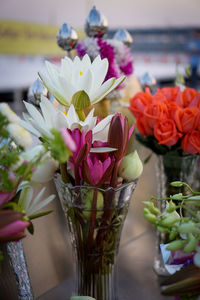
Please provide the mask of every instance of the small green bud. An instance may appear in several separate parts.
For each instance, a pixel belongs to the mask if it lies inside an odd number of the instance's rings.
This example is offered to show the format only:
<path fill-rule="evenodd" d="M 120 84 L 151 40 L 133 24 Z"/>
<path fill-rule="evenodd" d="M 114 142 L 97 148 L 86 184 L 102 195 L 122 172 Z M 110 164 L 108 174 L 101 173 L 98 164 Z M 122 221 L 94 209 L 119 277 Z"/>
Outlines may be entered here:
<path fill-rule="evenodd" d="M 178 234 L 178 233 L 177 229 L 173 228 L 170 233 L 169 236 L 169 240 L 171 241 L 175 239 Z"/>
<path fill-rule="evenodd" d="M 149 214 L 150 212 L 151 211 L 147 208 L 145 208 L 143 209 L 144 213 L 145 214 Z"/>
<path fill-rule="evenodd" d="M 174 215 L 170 215 L 168 216 L 164 219 L 161 221 L 160 225 L 168 227 L 170 227 L 176 223 L 180 218 Z"/>
<path fill-rule="evenodd" d="M 169 233 L 169 229 L 165 227 L 159 226 L 156 227 L 156 228 L 159 232 L 164 233 Z"/>
<path fill-rule="evenodd" d="M 171 200 L 168 202 L 168 207 L 166 208 L 166 212 L 171 213 L 175 211 L 176 210 L 176 206 L 174 202 Z"/>
<path fill-rule="evenodd" d="M 175 182 L 171 182 L 170 185 L 176 187 L 181 187 L 185 184 L 183 182 L 179 181 L 173 181 Z"/>
<path fill-rule="evenodd" d="M 124 157 L 121 162 L 119 169 L 119 176 L 128 181 L 134 180 L 140 176 L 143 170 L 143 165 L 140 159 L 136 150 L 133 152 L 132 152 Z"/>
<path fill-rule="evenodd" d="M 71 103 L 74 105 L 75 110 L 83 110 L 91 105 L 90 99 L 87 93 L 83 90 L 77 92 L 73 95 Z"/>
<path fill-rule="evenodd" d="M 156 224 L 157 220 L 156 216 L 151 213 L 146 213 L 144 216 L 148 221 L 154 224 Z"/>
<path fill-rule="evenodd" d="M 181 240 L 176 240 L 171 242 L 170 242 L 167 247 L 166 249 L 172 251 L 180 250 L 181 249 L 185 246 L 186 242 L 187 241 Z"/>
<path fill-rule="evenodd" d="M 154 206 L 153 202 L 150 202 L 149 208 L 150 212 L 156 215 L 159 215 L 160 213 L 159 209 Z"/>
<path fill-rule="evenodd" d="M 179 233 L 185 234 L 190 233 L 196 234 L 200 234 L 200 230 L 198 229 L 196 224 L 192 222 L 188 222 L 188 223 L 181 224 L 178 228 Z"/>
<path fill-rule="evenodd" d="M 196 248 L 198 244 L 198 239 L 195 238 L 192 233 L 189 233 L 188 236 L 188 240 L 189 240 L 187 244 L 185 245 L 184 250 L 183 248 L 184 253 L 189 253 L 193 252 Z"/>
<path fill-rule="evenodd" d="M 179 194 L 175 194 L 169 197 L 172 199 L 175 200 L 182 200 L 182 198 L 183 194 L 181 193 L 177 193 Z"/>

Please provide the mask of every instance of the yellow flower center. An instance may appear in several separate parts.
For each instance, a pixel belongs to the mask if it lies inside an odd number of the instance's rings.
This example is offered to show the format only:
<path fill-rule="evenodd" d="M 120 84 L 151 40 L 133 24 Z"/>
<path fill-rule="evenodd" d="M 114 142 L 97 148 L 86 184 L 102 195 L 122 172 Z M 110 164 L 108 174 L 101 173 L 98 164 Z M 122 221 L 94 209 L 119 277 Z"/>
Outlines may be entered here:
<path fill-rule="evenodd" d="M 81 72 L 80 70 L 80 76 L 84 75 L 83 74 L 82 70 Z"/>

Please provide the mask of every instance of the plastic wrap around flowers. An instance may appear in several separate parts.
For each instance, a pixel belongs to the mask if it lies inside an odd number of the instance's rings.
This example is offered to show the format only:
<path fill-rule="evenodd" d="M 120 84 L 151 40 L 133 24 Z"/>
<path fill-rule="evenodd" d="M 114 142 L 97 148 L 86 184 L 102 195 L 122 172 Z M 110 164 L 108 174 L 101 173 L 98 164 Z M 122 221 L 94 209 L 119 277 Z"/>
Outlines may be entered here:
<path fill-rule="evenodd" d="M 131 52 L 129 48 L 120 41 L 111 39 L 104 40 L 100 38 L 92 38 L 88 37 L 78 44 L 77 48 L 77 52 L 80 57 L 83 57 L 87 53 L 90 57 L 92 61 L 98 55 L 100 55 L 102 59 L 107 57 L 109 64 L 109 68 L 105 80 L 114 77 L 118 78 L 123 75 L 130 76 L 133 72 L 133 60 Z M 121 88 L 125 86 L 122 84 L 119 87 Z"/>
<path fill-rule="evenodd" d="M 182 92 L 179 87 L 164 87 L 166 88 L 158 89 L 154 95 L 151 94 L 149 89 L 139 93 L 130 100 L 130 109 L 136 118 L 137 120 L 137 127 L 141 135 L 139 138 L 141 142 L 158 154 L 164 154 L 170 151 L 175 150 L 182 154 L 182 151 L 191 154 L 200 153 L 200 93 L 192 88 L 185 88 Z"/>

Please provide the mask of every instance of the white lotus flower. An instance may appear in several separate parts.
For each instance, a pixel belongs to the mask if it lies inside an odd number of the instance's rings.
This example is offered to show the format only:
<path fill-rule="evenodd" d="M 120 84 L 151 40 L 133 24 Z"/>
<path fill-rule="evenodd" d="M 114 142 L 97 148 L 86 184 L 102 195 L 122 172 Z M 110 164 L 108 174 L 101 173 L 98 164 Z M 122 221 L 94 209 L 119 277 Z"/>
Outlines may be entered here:
<path fill-rule="evenodd" d="M 33 200 L 34 191 L 32 187 L 30 186 L 25 186 L 21 191 L 18 203 L 23 209 L 26 213 L 27 216 L 31 216 L 37 213 L 38 212 L 52 201 L 55 197 L 55 195 L 51 195 L 48 197 L 44 199 L 42 199 L 46 188 L 42 188 L 35 198 Z"/>
<path fill-rule="evenodd" d="M 21 157 L 26 160 L 29 161 L 33 160 L 34 158 L 35 157 L 40 155 L 38 154 L 46 153 L 45 154 L 43 157 L 40 162 L 40 163 L 36 168 L 31 178 L 31 181 L 39 183 L 44 183 L 50 181 L 53 177 L 55 173 L 59 166 L 59 163 L 51 157 L 50 152 L 45 153 L 45 150 L 45 149 L 42 145 L 38 145 L 27 151 L 21 154 Z"/>
<path fill-rule="evenodd" d="M 89 130 L 93 130 L 93 140 L 101 140 L 102 142 L 107 141 L 107 136 L 109 125 L 113 115 L 108 116 L 102 120 L 96 125 L 97 117 L 94 117 L 94 109 L 91 110 L 84 121 L 81 121 L 78 116 L 73 105 L 70 105 L 67 115 L 63 112 L 54 106 L 46 97 L 42 96 L 40 104 L 42 115 L 32 104 L 25 102 L 24 103 L 29 114 L 24 114 L 25 121 L 21 120 L 20 123 L 22 126 L 36 136 L 39 137 L 44 133 L 47 137 L 51 137 L 51 129 L 55 127 L 58 131 L 62 128 L 67 128 L 71 130 L 82 127 L 82 129 L 86 134 Z"/>
<path fill-rule="evenodd" d="M 47 88 L 60 103 L 66 106 L 70 106 L 73 96 L 76 92 L 84 90 L 86 92 L 90 99 L 91 104 L 94 104 L 98 102 L 102 99 L 120 84 L 125 78 L 125 75 L 117 79 L 113 77 L 103 83 L 108 70 L 108 62 L 107 58 L 101 59 L 99 54 L 92 63 L 87 53 L 82 60 L 77 56 L 72 61 L 70 58 L 66 57 L 61 60 L 61 68 L 47 61 L 46 62 L 47 74 L 39 73 L 39 75 L 44 84 Z"/>

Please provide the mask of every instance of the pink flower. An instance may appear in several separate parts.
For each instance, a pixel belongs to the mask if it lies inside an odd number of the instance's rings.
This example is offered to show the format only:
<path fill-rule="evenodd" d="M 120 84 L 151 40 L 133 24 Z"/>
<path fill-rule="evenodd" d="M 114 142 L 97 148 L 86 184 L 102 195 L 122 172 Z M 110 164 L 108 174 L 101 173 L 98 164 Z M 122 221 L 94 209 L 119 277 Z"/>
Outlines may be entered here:
<path fill-rule="evenodd" d="M 127 149 L 128 143 L 129 138 L 132 133 L 134 129 L 134 124 L 131 128 L 129 132 L 129 128 L 128 119 L 118 112 L 112 119 L 110 125 L 108 136 L 108 146 L 114 148 L 118 149 L 117 150 L 113 152 L 114 156 L 115 157 L 117 161 L 121 160 L 122 158 L 125 154 Z"/>
<path fill-rule="evenodd" d="M 21 220 L 24 215 L 23 213 L 15 211 L 9 210 L 3 210 L 1 211 L 0 212 L 0 242 L 4 242 L 18 240 L 24 237 L 25 236 L 24 231 L 25 227 L 26 229 L 30 224 L 29 222 Z"/>
<path fill-rule="evenodd" d="M 9 201 L 13 198 L 14 194 L 13 192 L 1 192 L 0 195 L 0 206 L 3 205 L 3 204 L 8 202 Z"/>
<path fill-rule="evenodd" d="M 63 139 L 66 145 L 69 149 L 69 150 L 74 151 L 76 151 L 76 145 L 74 141 L 69 133 L 66 128 L 62 128 L 60 131 Z"/>
<path fill-rule="evenodd" d="M 83 173 L 82 171 L 84 181 L 85 181 L 90 184 L 96 186 L 100 186 L 110 179 L 110 176 L 113 169 L 114 164 L 114 160 L 110 157 L 106 158 L 103 162 L 99 159 L 97 154 L 88 156 L 83 162 Z"/>

